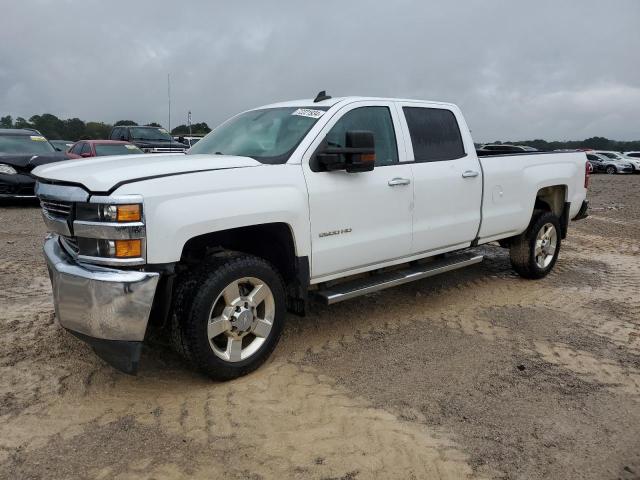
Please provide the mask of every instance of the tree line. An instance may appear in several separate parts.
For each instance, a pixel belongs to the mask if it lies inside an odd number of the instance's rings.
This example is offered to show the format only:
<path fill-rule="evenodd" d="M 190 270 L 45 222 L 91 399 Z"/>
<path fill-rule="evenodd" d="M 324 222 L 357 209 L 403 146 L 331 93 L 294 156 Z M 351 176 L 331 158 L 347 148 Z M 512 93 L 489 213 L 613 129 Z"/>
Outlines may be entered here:
<path fill-rule="evenodd" d="M 130 120 L 119 120 L 112 125 L 107 123 L 91 121 L 86 122 L 78 118 L 61 119 L 52 114 L 47 113 L 33 116 L 28 119 L 19 116 L 14 120 L 12 116 L 8 115 L 0 117 L 0 128 L 29 128 L 38 130 L 42 135 L 51 140 L 69 140 L 74 141 L 88 139 L 107 139 L 113 126 L 125 125 L 138 126 L 137 122 Z M 199 135 L 209 133 L 211 130 L 206 122 L 191 124 L 191 133 Z M 189 127 L 185 125 L 180 125 L 172 129 L 171 133 L 175 135 L 184 135 L 189 134 Z M 162 127 L 158 122 L 150 122 L 144 126 Z"/>

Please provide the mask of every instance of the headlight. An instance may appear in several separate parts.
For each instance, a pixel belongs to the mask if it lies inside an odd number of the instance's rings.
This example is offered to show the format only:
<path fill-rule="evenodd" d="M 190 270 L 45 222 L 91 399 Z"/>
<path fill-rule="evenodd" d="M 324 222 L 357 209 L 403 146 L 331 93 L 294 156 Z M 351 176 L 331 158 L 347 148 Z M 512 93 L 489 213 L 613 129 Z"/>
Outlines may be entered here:
<path fill-rule="evenodd" d="M 8 165 L 4 164 L 0 164 L 0 173 L 8 174 L 10 175 L 17 174 L 17 171 L 12 167 Z"/>
<path fill-rule="evenodd" d="M 136 222 L 141 220 L 141 205 L 137 204 L 123 204 L 121 205 L 102 205 L 102 218 L 104 221 L 115 222 Z"/>
<path fill-rule="evenodd" d="M 142 222 L 142 204 L 116 204 L 82 203 L 76 204 L 76 219 L 85 221 L 98 222 L 120 223 L 127 222 Z"/>

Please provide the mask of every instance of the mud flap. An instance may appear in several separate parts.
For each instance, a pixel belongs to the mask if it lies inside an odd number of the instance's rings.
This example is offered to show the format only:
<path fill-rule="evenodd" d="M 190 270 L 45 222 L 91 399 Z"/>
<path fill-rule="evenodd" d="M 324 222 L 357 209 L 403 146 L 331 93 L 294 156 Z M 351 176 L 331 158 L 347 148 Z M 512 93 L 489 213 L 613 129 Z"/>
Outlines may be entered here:
<path fill-rule="evenodd" d="M 92 337 L 67 329 L 68 332 L 90 345 L 96 354 L 98 356 L 110 365 L 126 374 L 133 375 L 137 374 L 142 347 L 142 342 L 133 341 L 107 340 Z"/>
<path fill-rule="evenodd" d="M 589 215 L 588 210 L 589 206 L 589 202 L 586 200 L 584 200 L 578 213 L 573 219 L 574 221 L 584 219 L 588 217 Z"/>

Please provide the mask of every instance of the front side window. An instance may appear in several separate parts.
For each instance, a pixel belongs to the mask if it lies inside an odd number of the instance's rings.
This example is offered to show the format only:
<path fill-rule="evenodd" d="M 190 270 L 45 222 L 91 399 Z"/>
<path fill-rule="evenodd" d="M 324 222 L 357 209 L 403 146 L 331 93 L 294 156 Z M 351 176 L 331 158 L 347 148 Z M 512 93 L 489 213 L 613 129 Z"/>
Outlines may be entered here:
<path fill-rule="evenodd" d="M 370 131 L 374 134 L 375 154 L 376 158 L 375 162 L 375 166 L 381 166 L 394 164 L 398 163 L 398 154 L 397 145 L 393 123 L 389 108 L 382 106 L 359 107 L 346 113 L 331 129 L 326 137 L 329 147 L 346 147 L 346 132 L 351 130 Z"/>
<path fill-rule="evenodd" d="M 422 162 L 443 161 L 457 159 L 465 156 L 464 147 L 459 127 L 454 114 L 449 110 L 443 109 L 416 107 L 403 107 L 403 109 L 409 130 L 416 162 Z"/>
<path fill-rule="evenodd" d="M 90 144 L 86 143 L 84 143 L 81 150 L 81 154 L 89 154 L 91 153 L 91 149 Z"/>
<path fill-rule="evenodd" d="M 211 154 L 230 155 L 250 157 L 262 163 L 273 164 L 285 163 L 298 145 L 316 122 L 326 111 L 325 107 L 310 108 L 282 107 L 253 110 L 239 115 L 220 126 L 206 136 L 190 149 L 187 154 Z"/>

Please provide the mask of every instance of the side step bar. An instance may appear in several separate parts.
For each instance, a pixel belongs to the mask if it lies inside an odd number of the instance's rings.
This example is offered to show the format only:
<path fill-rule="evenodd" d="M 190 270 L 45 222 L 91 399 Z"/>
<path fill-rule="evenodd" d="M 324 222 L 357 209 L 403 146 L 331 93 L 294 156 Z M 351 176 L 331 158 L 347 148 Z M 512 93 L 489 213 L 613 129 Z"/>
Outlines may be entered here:
<path fill-rule="evenodd" d="M 397 270 L 341 283 L 319 290 L 315 294 L 325 303 L 329 305 L 370 293 L 429 277 L 478 263 L 483 260 L 483 256 L 470 253 L 463 253 L 437 260 L 424 264 L 407 268 L 403 270 Z"/>

